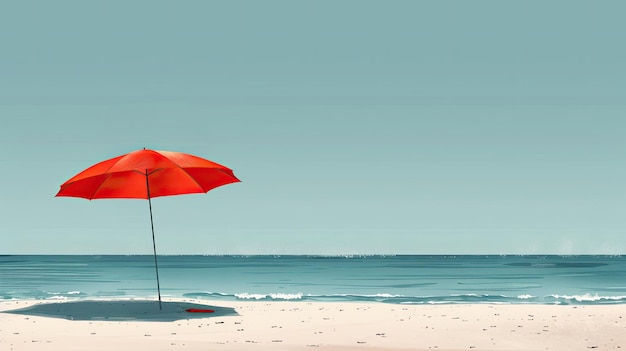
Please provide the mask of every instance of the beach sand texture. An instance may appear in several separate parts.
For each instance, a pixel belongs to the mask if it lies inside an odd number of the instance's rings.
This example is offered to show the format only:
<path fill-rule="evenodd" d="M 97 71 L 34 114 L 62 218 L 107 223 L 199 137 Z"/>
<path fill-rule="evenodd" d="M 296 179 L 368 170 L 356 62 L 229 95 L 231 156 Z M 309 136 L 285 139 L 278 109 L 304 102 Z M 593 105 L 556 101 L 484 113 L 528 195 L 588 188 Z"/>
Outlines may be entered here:
<path fill-rule="evenodd" d="M 125 316 L 101 301 L 89 301 L 77 306 L 61 301 L 50 317 L 10 311 L 51 302 L 15 300 L 0 302 L 0 350 L 274 350 L 591 350 L 613 350 L 626 349 L 626 305 L 575 306 L 507 304 L 501 305 L 478 304 L 404 305 L 376 303 L 289 302 L 243 302 L 170 299 L 166 303 L 194 303 L 216 307 L 216 313 L 204 316 L 168 309 L 159 313 L 157 301 L 150 307 L 146 307 L 145 300 L 123 301 L 129 313 Z"/>

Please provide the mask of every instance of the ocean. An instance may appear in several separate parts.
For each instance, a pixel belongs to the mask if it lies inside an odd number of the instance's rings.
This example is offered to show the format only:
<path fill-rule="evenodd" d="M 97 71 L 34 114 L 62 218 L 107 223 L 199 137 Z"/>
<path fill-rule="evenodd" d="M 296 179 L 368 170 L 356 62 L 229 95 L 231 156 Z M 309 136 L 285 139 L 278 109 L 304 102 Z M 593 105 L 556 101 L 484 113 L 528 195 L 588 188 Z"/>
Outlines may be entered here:
<path fill-rule="evenodd" d="M 179 255 L 181 256 L 158 256 L 161 293 L 163 297 L 185 297 L 194 299 L 264 301 L 365 301 L 400 304 L 446 304 L 469 303 L 540 304 L 626 304 L 626 258 L 621 256 L 468 255 L 312 256 L 219 256 Z M 105 298 L 156 298 L 156 282 L 153 255 L 123 255 L 1 255 L 0 260 L 0 300 L 25 299 L 59 300 Z"/>

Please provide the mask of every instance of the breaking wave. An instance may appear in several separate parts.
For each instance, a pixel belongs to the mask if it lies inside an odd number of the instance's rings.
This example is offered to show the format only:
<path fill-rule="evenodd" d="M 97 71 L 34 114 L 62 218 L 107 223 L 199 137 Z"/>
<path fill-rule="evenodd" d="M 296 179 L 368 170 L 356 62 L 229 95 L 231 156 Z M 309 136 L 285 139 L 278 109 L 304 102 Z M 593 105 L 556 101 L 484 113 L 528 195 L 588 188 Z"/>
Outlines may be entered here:
<path fill-rule="evenodd" d="M 582 304 L 607 304 L 626 303 L 626 296 L 601 296 L 597 294 L 591 295 L 592 294 L 576 295 L 558 295 L 550 295 L 549 298 L 562 303 L 563 304 L 571 304 L 575 303 Z"/>
<path fill-rule="evenodd" d="M 280 301 L 309 301 L 332 302 L 377 302 L 397 304 L 552 304 L 565 305 L 576 304 L 580 305 L 587 304 L 615 304 L 626 303 L 626 296 L 603 296 L 587 294 L 581 295 L 563 295 L 553 294 L 546 296 L 537 296 L 525 294 L 515 296 L 483 294 L 456 294 L 441 296 L 409 296 L 384 293 L 372 294 L 341 294 L 321 295 L 297 293 L 238 293 L 232 294 L 217 292 L 184 293 L 184 297 L 200 299 L 215 300 Z"/>
<path fill-rule="evenodd" d="M 291 294 L 280 293 L 262 294 L 256 294 L 243 293 L 234 295 L 237 299 L 252 300 L 299 300 L 303 297 L 301 293 Z"/>

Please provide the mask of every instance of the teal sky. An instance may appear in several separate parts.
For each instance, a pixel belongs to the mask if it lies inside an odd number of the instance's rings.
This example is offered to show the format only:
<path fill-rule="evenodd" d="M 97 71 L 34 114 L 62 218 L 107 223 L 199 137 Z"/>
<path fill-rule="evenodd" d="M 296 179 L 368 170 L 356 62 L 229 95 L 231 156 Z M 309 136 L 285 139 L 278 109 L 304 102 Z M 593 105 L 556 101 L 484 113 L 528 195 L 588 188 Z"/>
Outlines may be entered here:
<path fill-rule="evenodd" d="M 158 252 L 165 254 L 366 254 L 370 253 L 457 254 L 625 253 L 626 249 L 626 29 L 626 3 L 617 1 L 170 1 L 23 1 L 0 5 L 0 185 L 0 253 L 130 254 L 151 252 L 148 203 L 140 200 L 87 200 L 54 197 L 61 183 L 94 163 L 144 147 L 192 153 L 231 167 L 242 181 L 204 194 L 154 199 L 153 204 Z"/>

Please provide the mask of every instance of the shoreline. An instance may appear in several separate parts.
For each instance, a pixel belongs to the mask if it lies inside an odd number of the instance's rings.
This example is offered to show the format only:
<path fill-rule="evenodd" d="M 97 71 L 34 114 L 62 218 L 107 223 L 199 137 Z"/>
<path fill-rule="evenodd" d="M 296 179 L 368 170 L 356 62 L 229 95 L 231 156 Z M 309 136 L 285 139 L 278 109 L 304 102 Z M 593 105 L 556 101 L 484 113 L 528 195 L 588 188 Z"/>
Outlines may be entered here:
<path fill-rule="evenodd" d="M 261 301 L 219 301 L 184 299 L 163 299 L 168 303 L 192 303 L 211 306 L 231 313 L 201 316 L 181 314 L 169 321 L 148 321 L 145 313 L 158 313 L 158 302 L 154 300 L 154 310 L 140 312 L 133 303 L 149 301 L 144 299 L 86 300 L 95 302 L 80 308 L 95 318 L 91 320 L 69 320 L 59 316 L 51 317 L 6 312 L 12 310 L 52 303 L 64 314 L 71 301 L 13 300 L 0 300 L 0 350 L 134 350 L 138 349 L 163 350 L 331 350 L 563 350 L 590 349 L 607 350 L 626 349 L 626 304 L 605 305 L 476 304 L 402 305 L 379 303 L 306 302 L 302 301 L 273 302 Z M 129 320 L 108 320 L 101 318 L 103 313 L 112 313 L 110 306 L 98 311 L 105 306 L 97 301 L 126 301 L 133 309 Z"/>

